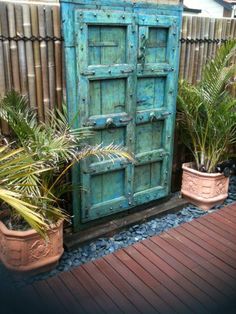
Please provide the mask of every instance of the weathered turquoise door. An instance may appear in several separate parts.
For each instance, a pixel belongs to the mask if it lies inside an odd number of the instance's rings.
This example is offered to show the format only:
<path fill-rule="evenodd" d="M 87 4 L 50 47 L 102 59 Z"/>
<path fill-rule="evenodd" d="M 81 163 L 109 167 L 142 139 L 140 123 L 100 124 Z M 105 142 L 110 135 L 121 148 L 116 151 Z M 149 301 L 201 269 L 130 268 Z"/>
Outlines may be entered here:
<path fill-rule="evenodd" d="M 70 64 L 67 76 L 75 82 L 76 93 L 73 104 L 69 104 L 69 110 L 73 112 L 79 111 L 78 126 L 91 126 L 96 133 L 90 144 L 122 144 L 135 155 L 136 163 L 134 164 L 118 160 L 113 163 L 109 160 L 100 161 L 95 158 L 91 158 L 82 162 L 79 171 L 74 170 L 74 182 L 81 184 L 83 188 L 80 193 L 74 191 L 74 210 L 80 217 L 80 222 L 84 223 L 93 220 L 168 196 L 170 189 L 171 167 L 172 157 L 173 134 L 175 115 L 176 89 L 177 84 L 180 17 L 179 10 L 178 15 L 160 14 L 155 10 L 134 9 L 125 11 L 115 10 L 111 7 L 104 9 L 82 9 L 75 6 L 73 12 L 74 41 L 75 49 L 72 53 L 77 62 L 71 61 L 72 52 L 66 52 L 67 60 Z M 73 70 L 74 77 L 71 76 L 71 67 L 76 66 Z"/>

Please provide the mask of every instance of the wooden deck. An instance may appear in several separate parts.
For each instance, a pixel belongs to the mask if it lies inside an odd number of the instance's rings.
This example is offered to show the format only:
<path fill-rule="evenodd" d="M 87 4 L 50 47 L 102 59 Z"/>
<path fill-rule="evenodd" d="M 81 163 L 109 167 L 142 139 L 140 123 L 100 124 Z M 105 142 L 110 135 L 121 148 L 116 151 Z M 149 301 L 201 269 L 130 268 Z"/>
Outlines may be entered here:
<path fill-rule="evenodd" d="M 100 313 L 222 313 L 236 313 L 236 205 L 231 205 L 219 211 L 180 226 L 162 234 L 143 241 L 67 272 L 62 273 L 45 281 L 37 282 L 21 291 L 20 297 L 25 297 L 25 301 L 18 306 L 18 313 L 30 313 L 55 313 L 60 314 L 89 313 L 93 314 Z"/>

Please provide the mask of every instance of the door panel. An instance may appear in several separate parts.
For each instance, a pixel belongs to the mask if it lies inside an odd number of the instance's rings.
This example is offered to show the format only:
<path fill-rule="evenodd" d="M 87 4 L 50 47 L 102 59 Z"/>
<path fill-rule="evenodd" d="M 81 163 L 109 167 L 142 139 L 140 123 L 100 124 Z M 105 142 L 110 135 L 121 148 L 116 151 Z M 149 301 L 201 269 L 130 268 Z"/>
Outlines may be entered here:
<path fill-rule="evenodd" d="M 139 30 L 139 51 L 137 69 L 137 92 L 136 115 L 136 134 L 135 157 L 138 162 L 135 166 L 134 175 L 134 203 L 137 205 L 168 195 L 169 191 L 169 185 L 172 148 L 173 127 L 175 110 L 175 105 L 173 96 L 174 86 L 174 76 L 173 74 L 176 69 L 175 50 L 178 45 L 176 33 L 176 19 L 171 17 L 155 16 L 140 14 L 138 18 Z M 172 99 L 168 96 L 172 93 Z"/>
<path fill-rule="evenodd" d="M 89 96 L 89 116 L 98 115 L 104 115 L 109 114 L 126 112 L 126 94 L 127 78 L 119 78 L 115 79 L 97 80 L 90 81 Z"/>
<path fill-rule="evenodd" d="M 88 26 L 88 47 L 89 58 L 88 65 L 101 65 L 120 64 L 124 64 L 127 62 L 126 45 L 126 27 L 118 26 L 101 26 L 95 25 L 97 26 Z"/>
<path fill-rule="evenodd" d="M 160 77 L 146 77 L 138 78 L 137 83 L 137 111 L 142 110 L 156 108 L 161 108 L 164 106 L 165 88 L 166 81 L 165 77 L 158 76 Z"/>
<path fill-rule="evenodd" d="M 81 194 L 81 219 L 82 223 L 115 213 L 165 196 L 169 193 L 175 105 L 176 75 L 177 67 L 178 31 L 177 22 L 175 17 L 101 10 L 75 10 L 77 68 L 78 78 L 78 100 L 80 112 L 80 118 L 82 126 L 91 126 L 95 133 L 90 143 L 94 145 L 101 143 L 105 145 L 112 143 L 125 146 L 135 155 L 136 163 L 132 164 L 118 159 L 113 162 L 109 160 L 99 160 L 94 157 L 82 162 L 80 180 L 83 187 Z"/>
<path fill-rule="evenodd" d="M 167 61 L 167 44 L 168 32 L 168 28 L 154 27 L 150 27 L 149 29 L 148 36 L 148 40 L 146 46 L 146 63 L 162 63 Z"/>
<path fill-rule="evenodd" d="M 133 99 L 135 99 L 136 61 L 136 56 L 133 51 L 137 45 L 137 26 L 135 22 L 135 14 L 116 12 L 84 11 L 78 10 L 76 14 L 78 37 L 77 53 L 78 59 L 79 100 L 81 111 L 81 121 L 84 126 L 92 126 L 96 135 L 91 140 L 92 146 L 103 142 L 103 145 L 113 144 L 126 146 L 129 151 L 133 151 L 134 133 L 134 114 Z M 133 166 L 118 159 L 113 164 L 110 160 L 100 161 L 94 157 L 81 163 L 81 182 L 83 187 L 82 196 L 82 207 L 81 211 L 82 223 L 126 209 L 131 205 L 132 189 L 132 178 Z"/>

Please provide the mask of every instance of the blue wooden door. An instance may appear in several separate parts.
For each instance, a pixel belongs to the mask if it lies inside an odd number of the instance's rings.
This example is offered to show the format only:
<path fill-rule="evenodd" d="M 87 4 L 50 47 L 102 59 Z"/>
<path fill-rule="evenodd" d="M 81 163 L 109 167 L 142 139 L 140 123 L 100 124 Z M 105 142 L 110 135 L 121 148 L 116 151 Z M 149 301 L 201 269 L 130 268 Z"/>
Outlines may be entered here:
<path fill-rule="evenodd" d="M 73 21 L 73 31 L 72 35 L 65 33 L 66 45 L 67 78 L 71 93 L 67 89 L 70 111 L 79 112 L 79 119 L 75 126 L 91 126 L 96 134 L 91 141 L 93 145 L 101 143 L 105 145 L 112 143 L 124 145 L 135 157 L 137 163 L 133 164 L 118 160 L 113 161 L 92 158 L 82 161 L 79 172 L 74 170 L 74 181 L 82 186 L 81 192 L 74 192 L 74 211 L 78 217 L 79 211 L 80 222 L 84 223 L 146 203 L 167 196 L 170 190 L 173 136 L 178 69 L 180 16 L 179 11 L 172 16 L 169 7 L 167 16 L 162 11 L 158 16 L 156 8 L 119 10 L 111 8 L 107 5 L 102 9 L 84 9 L 73 7 L 73 20 L 71 11 L 65 9 L 63 15 L 68 21 L 65 30 L 71 30 Z M 76 92 L 71 88 L 76 84 Z M 73 33 L 75 42 L 73 43 Z M 76 62 L 71 60 L 75 58 Z"/>
<path fill-rule="evenodd" d="M 101 143 L 105 145 L 112 143 L 125 145 L 129 151 L 133 151 L 134 140 L 135 110 L 132 100 L 135 96 L 136 62 L 137 28 L 134 14 L 109 12 L 78 10 L 76 14 L 76 29 L 78 29 L 78 50 L 79 96 L 81 123 L 85 126 L 92 126 L 95 132 L 95 136 L 91 141 L 92 146 Z M 118 160 L 114 162 L 107 160 L 99 161 L 94 157 L 81 162 L 81 183 L 83 187 L 81 200 L 82 214 L 82 221 L 85 222 L 129 208 L 133 204 L 132 200 L 133 166 Z"/>
<path fill-rule="evenodd" d="M 175 104 L 176 82 L 178 50 L 178 36 L 179 28 L 176 17 L 171 17 L 146 14 L 138 14 L 138 28 L 139 32 L 137 66 L 137 82 L 136 86 L 137 96 L 135 107 L 135 117 L 136 121 L 135 130 L 135 154 L 137 163 L 134 167 L 134 183 L 133 196 L 135 205 L 158 199 L 168 195 L 170 191 L 171 167 L 172 157 L 173 135 L 175 116 Z"/>

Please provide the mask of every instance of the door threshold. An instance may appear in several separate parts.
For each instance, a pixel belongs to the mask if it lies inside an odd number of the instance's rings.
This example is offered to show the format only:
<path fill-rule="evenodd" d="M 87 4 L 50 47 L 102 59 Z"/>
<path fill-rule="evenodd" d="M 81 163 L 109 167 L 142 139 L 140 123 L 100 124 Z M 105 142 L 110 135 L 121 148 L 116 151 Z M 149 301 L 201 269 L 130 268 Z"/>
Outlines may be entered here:
<path fill-rule="evenodd" d="M 64 245 L 66 250 L 70 250 L 75 248 L 87 242 L 95 239 L 101 237 L 108 236 L 112 236 L 116 232 L 121 229 L 129 227 L 132 225 L 146 221 L 154 218 L 157 216 L 177 211 L 181 209 L 190 203 L 184 199 L 174 195 L 165 202 L 142 210 L 137 212 L 130 213 L 126 216 L 119 218 L 113 219 L 107 222 L 73 233 L 65 233 L 64 238 Z"/>

